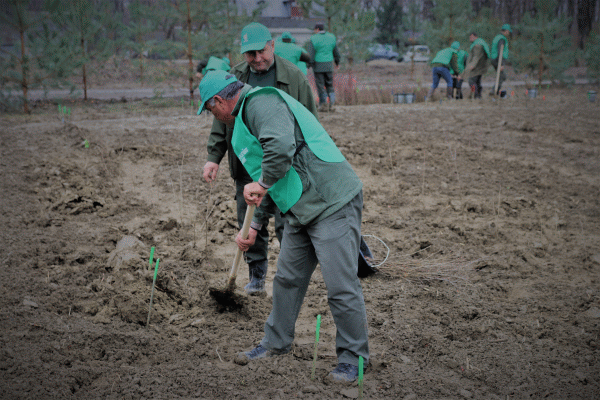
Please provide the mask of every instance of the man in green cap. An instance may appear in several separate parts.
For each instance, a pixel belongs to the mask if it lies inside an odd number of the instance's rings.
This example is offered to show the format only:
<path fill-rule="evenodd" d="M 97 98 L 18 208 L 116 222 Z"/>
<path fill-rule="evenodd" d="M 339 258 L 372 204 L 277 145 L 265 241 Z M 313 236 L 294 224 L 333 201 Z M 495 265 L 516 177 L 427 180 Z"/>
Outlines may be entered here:
<path fill-rule="evenodd" d="M 460 42 L 456 41 L 452 43 L 451 47 L 457 49 L 457 60 L 458 70 L 451 69 L 450 74 L 451 72 L 453 84 L 453 90 L 455 90 L 455 99 L 463 99 L 462 90 L 462 86 L 463 82 L 462 75 L 464 72 L 466 65 L 468 54 L 464 49 L 460 49 Z"/>
<path fill-rule="evenodd" d="M 232 148 L 253 180 L 244 186 L 243 198 L 247 204 L 257 206 L 247 240 L 238 234 L 236 242 L 242 251 L 248 251 L 252 246 L 262 225 L 266 223 L 274 202 L 283 214 L 285 225 L 273 286 L 272 309 L 264 328 L 264 337 L 254 349 L 237 354 L 235 362 L 241 364 L 289 352 L 294 340 L 295 324 L 314 270 L 319 263 L 327 289 L 327 298 L 336 327 L 336 350 L 338 365 L 329 375 L 330 380 L 353 383 L 358 377 L 359 356 L 368 364 L 369 355 L 366 311 L 360 282 L 357 276 L 362 207 L 362 183 L 338 148 L 313 114 L 296 100 L 282 91 L 271 87 L 253 88 L 240 82 L 233 76 L 221 71 L 212 71 L 200 83 L 201 106 L 199 112 L 206 108 L 219 120 L 233 127 Z"/>
<path fill-rule="evenodd" d="M 490 57 L 490 50 L 488 44 L 481 38 L 479 38 L 476 32 L 471 32 L 469 39 L 471 43 L 469 50 L 469 55 L 467 61 L 466 72 L 468 75 L 468 82 L 475 99 L 480 99 L 482 90 L 481 79 L 488 69 L 488 60 Z"/>
<path fill-rule="evenodd" d="M 436 55 L 431 62 L 432 70 L 432 85 L 427 95 L 426 100 L 427 101 L 431 100 L 434 92 L 439 85 L 440 77 L 445 80 L 447 85 L 446 96 L 448 99 L 452 99 L 453 95 L 453 83 L 451 70 L 458 71 L 459 67 L 457 61 L 457 51 L 460 46 L 459 42 L 454 42 L 450 47 L 443 49 L 436 53 Z"/>
<path fill-rule="evenodd" d="M 308 53 L 302 48 L 294 43 L 294 39 L 290 32 L 287 31 L 282 33 L 281 37 L 276 41 L 274 50 L 275 54 L 293 63 L 306 75 L 307 73 L 306 64 L 310 64 L 311 59 Z"/>
<path fill-rule="evenodd" d="M 491 63 L 498 73 L 498 68 L 500 68 L 500 72 L 497 91 L 495 94 L 493 88 L 492 90 L 491 95 L 500 95 L 502 84 L 506 79 L 506 75 L 504 71 L 504 66 L 509 64 L 509 38 L 512 33 L 511 25 L 505 23 L 501 28 L 501 32 L 495 36 L 492 42 L 491 55 Z M 501 50 L 502 52 L 502 58 L 501 65 L 499 65 L 499 55 Z"/>
<path fill-rule="evenodd" d="M 333 105 L 335 104 L 335 93 L 333 84 L 334 74 L 334 65 L 338 69 L 340 60 L 340 54 L 337 47 L 337 40 L 334 34 L 324 31 L 324 25 L 318 22 L 314 28 L 314 33 L 311 37 L 308 43 L 308 49 L 310 56 L 313 61 L 312 66 L 319 98 L 319 111 L 325 112 L 330 111 L 334 111 Z M 326 103 L 329 97 L 329 104 Z"/>
<path fill-rule="evenodd" d="M 228 57 L 218 58 L 219 57 L 210 56 L 208 61 L 202 61 L 198 64 L 196 76 L 200 78 L 204 75 L 211 70 L 220 70 L 229 71 L 231 67 L 230 66 L 230 61 Z"/>
<path fill-rule="evenodd" d="M 305 75 L 294 65 L 288 61 L 274 54 L 274 45 L 270 32 L 264 25 L 257 23 L 251 23 L 243 28 L 241 35 L 241 52 L 244 57 L 245 61 L 233 67 L 230 72 L 240 81 L 249 84 L 254 87 L 274 87 L 283 91 L 305 106 L 317 118 L 317 111 L 311 88 Z M 216 178 L 220 163 L 227 153 L 231 178 L 235 179 L 238 223 L 242 227 L 246 209 L 246 204 L 243 198 L 243 187 L 252 180 L 233 151 L 231 141 L 233 130 L 216 118 L 213 123 L 207 146 L 208 156 L 203 172 L 204 179 L 208 182 L 213 182 Z M 265 293 L 265 279 L 268 267 L 268 245 L 269 235 L 266 222 L 258 233 L 255 245 L 247 251 L 245 259 L 249 266 L 249 283 L 244 289 L 250 294 L 258 294 Z M 283 224 L 279 212 L 274 210 L 276 235 L 281 243 Z"/>

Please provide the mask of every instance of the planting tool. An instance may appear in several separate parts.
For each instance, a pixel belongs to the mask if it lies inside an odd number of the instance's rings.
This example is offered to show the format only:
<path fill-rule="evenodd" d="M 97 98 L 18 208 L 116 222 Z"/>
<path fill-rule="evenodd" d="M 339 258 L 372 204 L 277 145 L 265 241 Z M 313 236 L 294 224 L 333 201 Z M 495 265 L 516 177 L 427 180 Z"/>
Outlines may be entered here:
<path fill-rule="evenodd" d="M 498 66 L 496 80 L 495 82 L 494 95 L 496 95 L 498 91 L 499 81 L 502 65 L 503 49 L 504 45 L 502 44 L 501 44 L 499 49 Z"/>
<path fill-rule="evenodd" d="M 236 286 L 236 280 L 243 254 L 244 253 L 238 247 L 236 253 L 230 273 L 227 285 L 224 289 L 209 288 L 210 295 L 214 297 L 217 302 L 222 305 L 227 306 L 239 307 L 239 305 L 234 294 Z M 247 238 L 256 206 L 250 204 L 247 208 L 241 232 L 243 238 Z"/>
<path fill-rule="evenodd" d="M 152 265 L 153 261 L 154 251 L 155 253 L 155 248 L 156 247 L 152 246 L 150 251 L 149 262 L 149 268 L 147 269 L 150 269 Z"/>
<path fill-rule="evenodd" d="M 361 399 L 363 398 L 363 376 L 364 364 L 364 360 L 362 356 L 359 356 L 358 380 L 359 391 L 359 394 L 358 398 Z"/>
<path fill-rule="evenodd" d="M 319 338 L 320 329 L 321 321 L 321 317 L 320 313 L 317 317 L 316 330 L 315 342 L 314 346 L 313 359 L 312 371 L 311 376 L 311 380 L 314 380 L 315 376 L 315 372 L 317 356 L 317 350 Z"/>

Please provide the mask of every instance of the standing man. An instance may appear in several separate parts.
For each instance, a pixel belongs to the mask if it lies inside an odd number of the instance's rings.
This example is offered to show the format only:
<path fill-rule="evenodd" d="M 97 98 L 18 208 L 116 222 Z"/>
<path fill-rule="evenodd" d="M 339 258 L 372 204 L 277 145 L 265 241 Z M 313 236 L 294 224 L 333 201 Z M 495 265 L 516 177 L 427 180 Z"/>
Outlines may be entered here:
<path fill-rule="evenodd" d="M 500 66 L 500 71 L 498 89 L 496 95 L 500 94 L 502 84 L 506 79 L 506 75 L 504 71 L 504 66 L 509 64 L 509 42 L 508 37 L 512 34 L 512 30 L 510 24 L 504 24 L 501 28 L 501 32 L 495 36 L 492 43 L 491 56 L 491 63 L 497 71 Z M 500 47 L 503 47 L 502 54 L 502 65 L 499 66 L 499 55 Z M 494 88 L 490 94 L 494 95 Z"/>
<path fill-rule="evenodd" d="M 472 90 L 475 99 L 480 99 L 482 90 L 481 77 L 488 71 L 488 60 L 490 57 L 490 50 L 488 44 L 481 38 L 479 38 L 476 32 L 472 32 L 469 37 L 471 44 L 467 61 L 466 72 L 468 75 L 468 82 Z"/>
<path fill-rule="evenodd" d="M 457 40 L 450 46 L 457 49 L 457 59 L 458 71 L 452 70 L 450 71 L 453 76 L 453 89 L 456 89 L 456 93 L 454 97 L 457 99 L 463 99 L 462 90 L 463 79 L 462 78 L 466 65 L 468 54 L 465 50 L 460 49 L 460 44 Z"/>
<path fill-rule="evenodd" d="M 241 52 L 246 60 L 230 69 L 238 80 L 256 87 L 274 87 L 283 91 L 301 103 L 313 114 L 317 117 L 317 111 L 311 88 L 307 79 L 297 67 L 286 60 L 274 54 L 274 44 L 270 33 L 264 25 L 257 23 L 252 23 L 243 28 L 241 35 Z M 207 148 L 208 153 L 207 162 L 204 167 L 203 176 L 207 182 L 215 181 L 220 163 L 226 152 L 229 163 L 230 173 L 236 184 L 236 193 L 238 224 L 242 227 L 247 205 L 243 197 L 243 187 L 253 180 L 248 174 L 233 151 L 231 141 L 233 130 L 218 119 L 215 119 L 208 139 Z M 258 231 L 255 245 L 246 251 L 245 259 L 249 266 L 249 284 L 244 288 L 248 294 L 258 294 L 266 292 L 264 287 L 268 266 L 268 240 L 267 221 Z M 278 211 L 274 209 L 276 234 L 280 242 L 283 234 L 283 223 Z"/>
<path fill-rule="evenodd" d="M 290 32 L 287 31 L 282 33 L 280 40 L 276 41 L 274 50 L 275 54 L 291 62 L 299 68 L 306 76 L 307 72 L 306 65 L 311 63 L 311 59 L 308 53 L 302 48 L 294 43 L 294 39 Z M 300 66 L 304 66 L 304 69 Z"/>
<path fill-rule="evenodd" d="M 329 111 L 332 112 L 336 110 L 332 107 L 335 103 L 335 93 L 333 85 L 334 63 L 336 68 L 339 68 L 340 54 L 337 47 L 337 41 L 335 35 L 324 30 L 324 25 L 318 22 L 314 28 L 314 33 L 311 37 L 308 46 L 309 54 L 313 62 L 312 66 L 315 77 L 315 81 L 319 97 L 319 111 L 325 112 Z M 329 105 L 327 105 L 327 98 L 329 98 Z"/>
<path fill-rule="evenodd" d="M 336 325 L 336 352 L 339 365 L 328 375 L 332 380 L 350 382 L 357 380 L 360 355 L 368 363 L 369 355 L 366 311 L 361 286 L 357 276 L 362 207 L 362 184 L 350 165 L 313 114 L 286 93 L 270 87 L 254 88 L 242 84 L 232 75 L 219 71 L 208 73 L 200 84 L 202 103 L 199 112 L 206 108 L 219 120 L 233 127 L 232 146 L 253 180 L 244 187 L 243 196 L 247 204 L 257 206 L 247 240 L 238 235 L 235 242 L 242 251 L 247 251 L 253 244 L 260 226 L 264 224 L 273 202 L 280 208 L 285 220 L 281 249 L 277 263 L 277 270 L 273 283 L 273 306 L 264 328 L 264 338 L 254 349 L 238 354 L 236 362 L 241 364 L 289 352 L 295 336 L 295 324 L 312 275 L 318 262 L 326 285 L 329 306 Z"/>
<path fill-rule="evenodd" d="M 451 47 L 446 48 L 439 51 L 431 62 L 432 67 L 432 77 L 433 83 L 426 97 L 426 101 L 431 99 L 435 90 L 439 86 L 440 77 L 445 80 L 447 85 L 446 96 L 448 99 L 452 99 L 453 95 L 453 82 L 451 70 L 458 71 L 459 69 L 457 61 L 457 51 L 460 46 L 459 42 L 454 42 Z"/>

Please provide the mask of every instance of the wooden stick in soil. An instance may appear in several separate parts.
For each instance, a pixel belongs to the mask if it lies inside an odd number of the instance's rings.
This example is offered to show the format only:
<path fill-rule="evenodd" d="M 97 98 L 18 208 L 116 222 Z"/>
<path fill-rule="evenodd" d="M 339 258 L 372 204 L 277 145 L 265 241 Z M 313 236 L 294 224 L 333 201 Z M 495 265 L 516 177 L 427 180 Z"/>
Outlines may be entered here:
<path fill-rule="evenodd" d="M 499 50 L 498 65 L 494 90 L 494 96 L 497 95 L 499 83 L 499 80 L 502 66 L 503 50 L 504 45 L 502 44 L 501 43 Z"/>

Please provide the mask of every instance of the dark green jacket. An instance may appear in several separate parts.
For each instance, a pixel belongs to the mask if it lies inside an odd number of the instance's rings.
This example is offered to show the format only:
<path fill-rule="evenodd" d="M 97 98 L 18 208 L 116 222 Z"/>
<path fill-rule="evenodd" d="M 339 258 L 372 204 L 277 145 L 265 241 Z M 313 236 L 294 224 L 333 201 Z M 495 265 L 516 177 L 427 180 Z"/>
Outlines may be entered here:
<path fill-rule="evenodd" d="M 242 118 L 250 133 L 259 139 L 264 154 L 261 166 L 264 183 L 272 184 L 283 178 L 292 165 L 302 181 L 302 194 L 300 198 L 284 216 L 292 226 L 304 226 L 320 221 L 339 210 L 359 193 L 362 188 L 362 183 L 346 159 L 340 162 L 327 162 L 320 159 L 313 153 L 308 145 L 298 147 L 304 140 L 304 136 L 292 112 L 283 99 L 277 93 L 257 93 L 246 100 L 243 110 L 240 110 L 242 102 L 251 88 L 247 85 L 242 91 L 232 115 L 242 112 Z M 257 224 L 266 225 L 269 217 L 274 211 L 274 204 L 269 196 L 265 196 L 253 219 Z"/>
<path fill-rule="evenodd" d="M 479 76 L 483 75 L 487 72 L 488 68 L 488 61 L 490 53 L 489 47 L 487 43 L 481 38 L 477 38 L 471 45 L 469 51 L 469 56 L 467 62 L 467 69 L 471 68 L 469 71 L 469 76 Z"/>
<path fill-rule="evenodd" d="M 285 92 L 297 100 L 307 108 L 318 120 L 318 114 L 311 88 L 305 75 L 294 65 L 288 61 L 276 55 L 274 55 L 275 61 L 277 88 Z M 219 164 L 227 152 L 231 177 L 235 180 L 242 174 L 246 174 L 231 147 L 231 140 L 233 129 L 229 128 L 218 120 L 214 119 L 210 135 L 209 136 L 207 146 L 208 156 L 206 160 Z M 247 62 L 243 62 L 231 68 L 231 72 L 242 82 L 247 83 L 250 75 L 250 68 Z"/>

